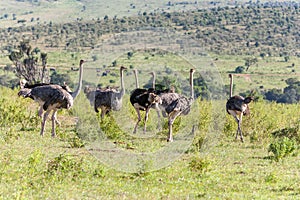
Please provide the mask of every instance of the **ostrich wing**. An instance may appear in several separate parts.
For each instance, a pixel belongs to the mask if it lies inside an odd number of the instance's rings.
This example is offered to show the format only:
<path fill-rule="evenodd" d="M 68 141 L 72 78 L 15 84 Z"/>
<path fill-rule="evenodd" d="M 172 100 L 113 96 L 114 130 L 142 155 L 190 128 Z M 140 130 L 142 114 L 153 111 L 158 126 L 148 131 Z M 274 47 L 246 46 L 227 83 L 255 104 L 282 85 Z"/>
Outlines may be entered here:
<path fill-rule="evenodd" d="M 187 97 L 182 96 L 180 97 L 169 104 L 166 108 L 167 109 L 165 109 L 167 113 L 170 113 L 174 111 L 179 111 L 184 113 L 182 114 L 188 114 L 190 110 L 190 104 L 189 99 L 185 98 Z"/>
<path fill-rule="evenodd" d="M 56 108 L 61 109 L 59 108 L 64 108 L 69 109 L 73 104 L 73 100 L 72 96 L 68 93 L 65 92 L 61 90 L 55 90 L 55 94 L 54 92 L 51 98 L 47 99 L 44 104 L 43 107 L 44 110 L 47 110 L 50 105 L 55 105 Z"/>

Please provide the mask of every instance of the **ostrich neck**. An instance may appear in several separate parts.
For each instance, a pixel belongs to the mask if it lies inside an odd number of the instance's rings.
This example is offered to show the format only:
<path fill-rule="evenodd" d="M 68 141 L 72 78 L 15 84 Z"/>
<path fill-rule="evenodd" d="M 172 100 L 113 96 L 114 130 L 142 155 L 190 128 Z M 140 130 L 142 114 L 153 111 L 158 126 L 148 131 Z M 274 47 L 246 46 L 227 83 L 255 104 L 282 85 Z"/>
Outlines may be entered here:
<path fill-rule="evenodd" d="M 234 76 L 230 75 L 230 97 L 229 97 L 230 99 L 233 95 L 233 77 Z"/>
<path fill-rule="evenodd" d="M 83 64 L 80 64 L 79 74 L 79 78 L 78 85 L 76 89 L 72 94 L 73 99 L 75 99 L 78 95 L 81 89 L 82 85 L 83 71 Z"/>
<path fill-rule="evenodd" d="M 139 88 L 139 83 L 138 79 L 137 70 L 134 70 L 135 78 L 136 88 Z"/>
<path fill-rule="evenodd" d="M 123 76 L 123 69 L 120 70 L 121 84 L 121 95 L 122 97 L 125 93 L 125 86 Z"/>
<path fill-rule="evenodd" d="M 195 100 L 194 99 L 194 95 L 193 80 L 193 73 L 195 72 L 191 72 L 190 75 L 190 91 L 191 101 Z"/>
<path fill-rule="evenodd" d="M 152 78 L 152 88 L 155 89 L 155 81 L 156 77 L 154 72 L 153 71 Z"/>

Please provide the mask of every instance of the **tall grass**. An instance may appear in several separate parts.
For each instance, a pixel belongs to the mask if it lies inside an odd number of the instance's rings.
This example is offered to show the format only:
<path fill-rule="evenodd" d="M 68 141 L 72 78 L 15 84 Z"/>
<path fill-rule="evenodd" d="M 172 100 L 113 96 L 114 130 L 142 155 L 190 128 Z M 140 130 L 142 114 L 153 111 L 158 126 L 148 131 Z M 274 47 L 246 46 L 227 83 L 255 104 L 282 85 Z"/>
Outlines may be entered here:
<path fill-rule="evenodd" d="M 298 136 L 298 120 L 297 116 L 298 104 L 290 105 L 261 102 L 250 103 L 251 115 L 243 118 L 242 128 L 245 136 L 245 143 L 233 140 L 237 125 L 232 116 L 228 115 L 225 110 L 225 101 L 197 101 L 191 115 L 178 118 L 176 123 L 175 140 L 171 147 L 187 135 L 183 134 L 184 130 L 191 130 L 187 124 L 195 123 L 191 144 L 185 152 L 173 162 L 161 169 L 155 171 L 151 170 L 157 163 L 143 159 L 139 160 L 136 173 L 124 173 L 102 164 L 94 154 L 90 154 L 90 143 L 103 137 L 124 151 L 139 154 L 150 152 L 156 152 L 167 145 L 165 131 L 160 132 L 146 139 L 135 136 L 131 133 L 134 124 L 119 128 L 119 122 L 114 113 L 101 121 L 90 106 L 88 102 L 82 94 L 76 99 L 74 107 L 69 111 L 60 111 L 58 118 L 62 123 L 62 127 L 57 127 L 58 138 L 52 138 L 48 133 L 43 137 L 39 137 L 40 120 L 37 116 L 37 105 L 28 100 L 16 97 L 17 91 L 1 87 L 0 106 L 1 127 L 0 132 L 1 141 L 0 162 L 0 198 L 7 199 L 78 199 L 157 199 L 161 198 L 170 199 L 208 198 L 217 199 L 253 199 L 257 198 L 270 199 L 278 198 L 282 199 L 293 198 L 297 199 L 300 195 L 298 170 L 300 166 L 297 145 L 299 145 Z M 108 127 L 110 131 L 99 134 L 99 128 Z M 157 126 L 155 120 L 149 120 L 150 126 Z M 163 152 L 158 158 L 169 159 Z M 129 112 L 129 116 L 135 121 L 135 114 Z M 276 155 L 281 162 L 272 162 Z M 52 129 L 49 122 L 46 131 Z M 150 113 L 154 119 L 157 113 Z M 126 128 L 131 131 L 126 133 Z M 289 139 L 278 139 L 285 137 Z M 98 155 L 104 154 L 100 151 Z"/>

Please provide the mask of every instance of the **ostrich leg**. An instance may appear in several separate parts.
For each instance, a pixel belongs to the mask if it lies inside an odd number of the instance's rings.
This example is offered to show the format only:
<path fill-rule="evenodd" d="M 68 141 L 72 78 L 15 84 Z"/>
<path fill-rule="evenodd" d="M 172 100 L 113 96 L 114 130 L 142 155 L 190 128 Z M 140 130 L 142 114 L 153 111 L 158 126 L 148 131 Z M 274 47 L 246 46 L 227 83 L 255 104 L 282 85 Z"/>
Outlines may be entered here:
<path fill-rule="evenodd" d="M 141 121 L 141 117 L 140 113 L 139 108 L 135 108 L 138 116 L 138 120 L 134 128 L 133 133 L 136 133 L 137 128 L 140 121 Z"/>
<path fill-rule="evenodd" d="M 40 106 L 40 109 L 38 111 L 38 116 L 41 117 L 43 116 L 43 106 Z M 58 126 L 60 126 L 61 125 L 59 121 L 57 119 L 55 115 L 55 121 Z M 55 114 L 56 116 L 56 113 Z"/>
<path fill-rule="evenodd" d="M 157 127 L 160 132 L 162 129 L 162 122 L 160 112 L 162 111 L 158 108 L 160 107 L 156 104 L 155 105 L 155 109 L 157 113 L 158 119 L 158 127 Z"/>
<path fill-rule="evenodd" d="M 172 127 L 174 120 L 169 120 L 168 124 L 169 128 L 168 138 L 167 141 L 169 142 L 173 142 Z"/>
<path fill-rule="evenodd" d="M 41 125 L 41 130 L 40 135 L 43 136 L 44 134 L 45 127 L 47 118 L 51 110 L 47 110 L 44 114 Z"/>
<path fill-rule="evenodd" d="M 56 116 L 57 110 L 53 110 L 53 113 L 51 118 L 52 122 L 52 132 L 51 136 L 54 137 L 56 136 L 55 127 L 55 125 L 57 122 Z"/>
<path fill-rule="evenodd" d="M 38 112 L 38 116 L 41 117 L 42 117 L 43 113 L 43 106 L 41 104 L 39 111 Z"/>
<path fill-rule="evenodd" d="M 101 119 L 105 119 L 104 118 L 106 112 L 106 110 L 102 105 L 101 110 Z"/>
<path fill-rule="evenodd" d="M 169 114 L 169 118 L 168 122 L 169 130 L 168 137 L 167 141 L 169 142 L 173 142 L 173 135 L 172 126 L 177 116 L 177 114 L 173 112 Z"/>
<path fill-rule="evenodd" d="M 234 117 L 236 121 L 238 126 L 236 133 L 235 139 L 237 140 L 240 128 L 239 127 L 240 127 L 239 123 L 240 124 L 239 120 L 240 121 L 235 115 Z"/>
<path fill-rule="evenodd" d="M 178 115 L 179 117 L 180 113 L 181 112 L 175 111 L 173 111 L 173 112 L 169 114 L 168 127 L 169 125 L 169 133 L 167 141 L 169 142 L 173 142 L 173 135 L 172 126 L 174 122 Z"/>
<path fill-rule="evenodd" d="M 243 113 L 241 113 L 239 119 L 238 126 L 238 130 L 240 134 L 240 136 L 241 142 L 245 142 L 244 141 L 241 128 L 242 120 Z"/>
<path fill-rule="evenodd" d="M 143 132 L 144 131 L 145 134 L 146 132 L 146 125 L 148 118 L 149 112 L 151 107 L 147 108 L 147 109 L 145 113 L 145 117 L 144 128 Z"/>

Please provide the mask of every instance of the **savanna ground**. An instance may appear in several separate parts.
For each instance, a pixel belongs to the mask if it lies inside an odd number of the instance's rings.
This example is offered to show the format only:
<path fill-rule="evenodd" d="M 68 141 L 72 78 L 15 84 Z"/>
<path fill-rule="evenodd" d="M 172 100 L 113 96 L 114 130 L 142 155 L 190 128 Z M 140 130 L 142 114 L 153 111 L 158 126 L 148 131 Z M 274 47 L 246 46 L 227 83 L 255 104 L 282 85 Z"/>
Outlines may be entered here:
<path fill-rule="evenodd" d="M 299 104 L 286 105 L 262 102 L 262 101 L 251 103 L 251 116 L 244 118 L 243 129 L 246 136 L 245 143 L 234 139 L 236 124 L 232 117 L 226 115 L 224 108 L 225 101 L 218 102 L 196 101 L 199 120 L 192 145 L 174 162 L 170 163 L 167 167 L 152 171 L 147 164 L 142 163 L 136 172 L 132 173 L 121 172 L 106 164 L 101 163 L 97 157 L 90 153 L 88 141 L 80 140 L 80 119 L 76 118 L 78 109 L 82 109 L 82 104 L 87 114 L 83 118 L 97 119 L 83 93 L 76 101 L 74 108 L 69 111 L 60 111 L 58 118 L 62 124 L 57 130 L 58 137 L 54 138 L 50 136 L 51 123 L 48 122 L 45 137 L 39 137 L 40 121 L 36 113 L 38 107 L 29 100 L 18 98 L 16 94 L 17 90 L 1 88 L 0 109 L 1 124 L 0 141 L 1 145 L 0 158 L 0 182 L 1 188 L 0 195 L 2 199 L 148 199 L 283 199 L 298 199 L 300 195 L 299 157 L 297 149 L 292 150 L 291 146 L 297 148 L 299 140 L 298 127 L 299 118 L 296 113 L 299 109 Z M 132 137 L 132 134 L 122 132 L 114 123 L 107 123 L 115 115 L 111 115 L 102 121 L 102 126 L 110 126 L 109 132 L 115 135 L 107 135 L 109 141 L 115 144 L 119 148 L 130 153 L 136 153 L 143 152 L 146 145 L 148 151 L 155 151 L 167 145 L 164 132 L 145 141 Z M 270 144 L 280 144 L 285 148 L 277 147 L 278 156 L 269 151 Z M 283 128 L 289 128 L 287 140 L 281 140 L 280 133 L 284 133 Z M 89 132 L 94 132 L 98 127 L 90 127 Z M 183 117 L 175 127 L 185 122 Z M 278 130 L 276 139 L 271 133 Z M 157 113 L 151 112 L 152 117 Z"/>
<path fill-rule="evenodd" d="M 59 111 L 58 118 L 63 126 L 57 127 L 57 138 L 51 138 L 50 134 L 51 124 L 48 120 L 45 137 L 39 137 L 41 119 L 37 115 L 37 106 L 29 99 L 17 98 L 17 89 L 0 88 L 0 199 L 296 199 L 300 199 L 299 152 L 299 104 L 287 105 L 264 102 L 260 99 L 250 104 L 252 114 L 244 119 L 242 127 L 245 135 L 245 144 L 234 138 L 237 125 L 232 117 L 225 113 L 225 100 L 215 101 L 197 100 L 190 116 L 178 118 L 175 127 L 175 142 L 181 140 L 178 133 L 192 121 L 196 128 L 192 144 L 173 162 L 169 162 L 168 166 L 155 170 L 157 163 L 143 160 L 128 167 L 109 164 L 100 161 L 108 155 L 96 150 L 91 142 L 98 137 L 99 124 L 104 128 L 102 133 L 113 146 L 107 153 L 115 154 L 117 148 L 129 154 L 142 154 L 148 152 L 157 152 L 162 148 L 168 147 L 166 140 L 167 129 L 165 119 L 163 131 L 155 131 L 157 123 L 155 111 L 151 112 L 146 134 L 151 134 L 150 138 L 142 139 L 131 134 L 136 118 L 134 111 L 128 101 L 129 89 L 135 88 L 132 73 L 126 72 L 128 90 L 124 100 L 123 115 L 114 114 L 100 122 L 82 92 L 70 111 Z M 243 77 L 234 77 L 235 88 L 234 94 L 250 90 L 280 88 L 284 88 L 286 79 L 298 76 L 299 58 L 293 57 L 286 63 L 283 57 L 259 57 L 257 63 L 249 68 L 250 80 Z M 39 16 L 41 23 L 48 20 L 57 21 L 68 18 L 75 19 L 83 7 L 80 1 L 63 1 L 67 4 L 56 4 L 53 18 L 45 10 L 48 5 L 32 12 L 33 7 L 17 6 L 23 10 L 16 9 L 10 1 L 3 1 L 1 5 L 8 9 L 9 18 L 1 21 L 3 27 L 20 25 L 12 17 L 11 13 L 17 13 L 17 19 L 26 19 L 28 25 L 40 23 L 35 17 Z M 163 57 L 163 66 L 157 65 L 159 57 L 136 53 L 129 60 L 125 51 L 123 57 L 105 58 L 110 61 L 117 58 L 119 66 L 123 63 L 127 67 L 133 63 L 133 68 L 143 66 L 147 70 L 149 62 L 158 71 L 163 67 L 171 68 L 185 79 L 190 66 L 170 53 Z M 48 49 L 48 65 L 56 67 L 57 72 L 70 74 L 75 83 L 78 71 L 69 70 L 71 66 L 76 66 L 81 58 L 90 58 L 98 52 L 80 53 L 76 52 L 68 53 L 58 49 Z M 229 85 L 228 73 L 233 72 L 236 67 L 245 65 L 245 56 L 210 55 L 211 60 L 207 65 L 216 67 L 224 84 Z M 95 13 L 112 14 L 129 15 L 140 10 L 151 11 L 160 6 L 156 4 L 136 4 L 136 10 L 128 2 L 122 11 L 109 9 L 100 3 L 95 5 L 94 1 L 85 1 L 87 11 L 97 6 Z M 119 85 L 118 68 L 111 68 L 117 76 L 98 77 L 95 69 L 103 67 L 99 56 L 98 63 L 88 62 L 85 66 L 84 79 L 98 83 L 109 84 L 112 79 L 115 85 Z M 12 63 L 6 55 L 0 54 L 1 66 Z M 120 129 L 118 121 L 130 122 Z M 13 73 L 1 70 L 0 72 L 14 78 Z M 147 74 L 145 79 L 141 78 L 141 85 L 150 79 Z M 168 161 L 168 155 L 162 154 L 159 158 Z M 117 167 L 129 172 L 133 167 L 135 171 L 131 173 L 119 171 Z M 173 10 L 180 10 L 185 6 L 180 4 Z M 116 1 L 106 4 L 110 9 Z M 188 65 L 182 73 L 182 65 Z M 170 155 L 178 155 L 172 151 Z M 31 17 L 36 20 L 30 22 Z M 140 132 L 138 136 L 144 136 Z"/>
<path fill-rule="evenodd" d="M 125 74 L 127 90 L 120 113 L 114 113 L 100 122 L 82 91 L 74 106 L 70 111 L 59 111 L 58 118 L 63 126 L 57 127 L 57 138 L 50 138 L 51 122 L 47 123 L 46 134 L 43 138 L 39 136 L 41 119 L 37 115 L 37 105 L 29 99 L 17 98 L 17 89 L 1 88 L 0 120 L 1 124 L 0 135 L 1 151 L 0 162 L 1 198 L 6 199 L 138 199 L 285 199 L 298 199 L 300 195 L 299 166 L 299 104 L 288 105 L 264 102 L 261 98 L 250 104 L 252 115 L 243 118 L 243 130 L 246 137 L 244 143 L 234 139 L 237 126 L 233 118 L 226 114 L 225 107 L 226 100 L 196 100 L 191 115 L 176 119 L 175 128 L 175 142 L 170 144 L 166 143 L 167 127 L 166 119 L 163 123 L 163 131 L 156 131 L 157 120 L 155 111 L 151 111 L 146 136 L 141 133 L 141 126 L 137 135 L 131 134 L 136 120 L 136 114 L 128 100 L 129 91 L 135 87 L 132 72 L 129 68 Z M 234 94 L 258 88 L 261 84 L 265 88 L 284 87 L 286 78 L 297 76 L 289 66 L 294 62 L 296 71 L 299 61 L 296 57 L 285 63 L 281 58 L 272 57 L 258 60 L 257 64 L 249 69 L 251 80 L 247 80 L 243 77 L 234 77 L 235 89 Z M 140 85 L 146 84 L 149 80 L 148 69 L 150 64 L 155 71 L 165 67 L 171 67 L 185 85 L 188 72 L 179 70 L 181 66 L 191 67 L 185 60 L 171 53 L 162 56 L 149 56 L 146 52 L 134 53 L 129 61 L 126 54 L 117 58 L 118 65 L 132 66 L 141 66 Z M 175 149 L 167 150 L 157 157 L 158 162 L 163 160 L 162 165 L 148 159 L 145 154 L 145 160 L 132 160 L 131 164 L 122 166 L 122 162 L 112 162 L 111 158 L 121 159 L 117 154 L 119 150 L 128 154 L 143 155 L 148 152 L 157 153 L 160 149 L 179 144 L 181 137 L 178 133 L 188 127 L 188 133 L 192 122 L 196 128 L 191 145 L 183 151 L 173 153 Z M 230 83 L 227 77 L 236 67 L 244 63 L 243 57 L 211 55 L 212 63 L 219 71 L 224 84 Z M 115 76 L 97 77 L 95 71 L 98 66 L 89 61 L 85 66 L 84 79 L 105 84 L 119 85 L 118 68 L 112 68 Z M 113 145 L 106 149 L 93 142 L 104 137 Z M 53 53 L 49 55 L 53 62 L 60 60 L 69 60 L 70 55 L 61 55 Z M 70 74 L 73 80 L 77 81 L 78 71 L 61 71 Z M 271 71 L 274 75 L 261 78 L 259 72 L 267 73 Z M 99 135 L 99 124 L 103 131 Z M 157 64 L 163 61 L 167 66 Z M 189 139 L 191 135 L 182 136 Z M 115 83 L 109 83 L 112 78 Z"/>

